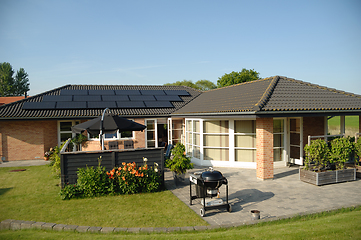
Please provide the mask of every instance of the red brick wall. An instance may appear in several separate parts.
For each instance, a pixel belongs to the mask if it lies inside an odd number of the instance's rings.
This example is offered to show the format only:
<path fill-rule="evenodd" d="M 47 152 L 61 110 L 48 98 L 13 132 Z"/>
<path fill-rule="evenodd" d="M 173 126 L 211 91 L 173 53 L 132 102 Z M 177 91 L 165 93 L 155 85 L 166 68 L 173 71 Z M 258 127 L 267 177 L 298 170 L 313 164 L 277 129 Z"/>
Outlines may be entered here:
<path fill-rule="evenodd" d="M 269 179 L 273 179 L 273 167 L 274 169 L 273 162 L 273 118 L 256 118 L 256 132 L 257 154 L 257 178 L 262 180 Z"/>
<path fill-rule="evenodd" d="M 1 153 L 2 157 L 4 157 L 6 161 L 25 160 L 39 159 L 43 159 L 44 152 L 48 151 L 52 147 L 57 146 L 57 121 L 5 121 L 0 123 L 1 147 Z"/>
<path fill-rule="evenodd" d="M 134 134 L 134 138 L 133 140 L 134 144 L 134 148 L 145 148 L 145 130 L 143 131 L 135 131 Z M 101 148 L 99 141 L 88 141 L 82 146 L 82 150 L 85 151 L 93 151 L 100 150 Z M 119 149 L 124 149 L 124 140 L 118 140 L 118 145 Z M 145 122 L 144 118 L 140 119 L 135 119 L 134 121 L 136 122 L 144 125 L 146 123 Z M 111 140 L 109 141 L 105 141 L 104 144 L 105 149 L 109 149 L 108 144 L 110 142 L 115 140 Z"/>
<path fill-rule="evenodd" d="M 320 136 L 325 134 L 324 131 L 325 124 L 324 123 L 324 117 L 304 117 L 303 120 L 303 144 L 304 146 L 308 144 L 308 135 L 315 136 Z"/>

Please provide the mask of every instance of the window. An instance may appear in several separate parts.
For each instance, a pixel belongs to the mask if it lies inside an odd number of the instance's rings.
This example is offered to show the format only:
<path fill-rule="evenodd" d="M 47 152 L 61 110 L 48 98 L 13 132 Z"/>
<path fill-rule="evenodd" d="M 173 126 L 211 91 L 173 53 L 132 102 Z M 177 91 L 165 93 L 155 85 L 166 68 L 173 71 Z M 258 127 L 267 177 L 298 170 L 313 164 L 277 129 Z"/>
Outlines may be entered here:
<path fill-rule="evenodd" d="M 157 120 L 146 120 L 145 125 L 146 123 L 147 128 L 146 129 L 146 147 L 148 148 L 152 148 L 157 147 L 157 140 L 156 142 L 157 136 L 156 137 L 157 133 L 156 128 L 157 124 Z"/>
<path fill-rule="evenodd" d="M 200 139 L 200 121 L 198 120 L 187 120 L 186 123 L 186 151 L 187 155 L 200 159 Z"/>
<path fill-rule="evenodd" d="M 273 124 L 273 141 L 274 161 L 283 161 L 284 149 L 284 135 L 285 137 L 284 130 L 284 119 L 274 119 Z"/>
<path fill-rule="evenodd" d="M 204 160 L 228 161 L 229 161 L 229 120 L 214 120 L 210 121 L 203 121 L 203 134 L 204 156 Z"/>
<path fill-rule="evenodd" d="M 235 157 L 235 161 L 240 162 L 255 162 L 256 160 L 256 121 L 254 120 L 235 120 L 234 123 L 234 131 Z"/>

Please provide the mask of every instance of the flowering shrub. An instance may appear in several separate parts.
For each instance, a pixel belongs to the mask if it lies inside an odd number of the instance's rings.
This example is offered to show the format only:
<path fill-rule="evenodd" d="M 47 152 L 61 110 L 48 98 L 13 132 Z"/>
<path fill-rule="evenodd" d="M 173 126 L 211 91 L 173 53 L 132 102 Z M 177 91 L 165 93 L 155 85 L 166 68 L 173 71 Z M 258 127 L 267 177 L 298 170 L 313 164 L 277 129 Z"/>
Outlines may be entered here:
<path fill-rule="evenodd" d="M 67 185 L 60 191 L 61 198 L 64 200 L 73 198 L 90 197 L 105 195 L 128 194 L 151 192 L 155 192 L 159 190 L 161 185 L 161 180 L 158 171 L 158 164 L 155 163 L 154 169 L 148 167 L 146 159 L 144 159 L 145 164 L 139 167 L 134 163 L 127 163 L 123 162 L 121 166 L 113 169 L 107 172 L 104 167 L 99 166 L 95 168 L 94 167 L 90 167 L 79 169 L 77 174 L 78 178 L 77 184 L 73 185 Z"/>
<path fill-rule="evenodd" d="M 121 167 L 115 168 L 110 171 L 106 173 L 109 177 L 113 189 L 119 189 L 119 193 L 124 194 L 131 194 L 143 192 L 154 192 L 159 190 L 160 184 L 160 178 L 157 172 L 157 168 L 153 169 L 149 169 L 147 164 L 142 165 L 144 166 L 139 167 L 134 163 L 127 163 L 123 162 Z"/>

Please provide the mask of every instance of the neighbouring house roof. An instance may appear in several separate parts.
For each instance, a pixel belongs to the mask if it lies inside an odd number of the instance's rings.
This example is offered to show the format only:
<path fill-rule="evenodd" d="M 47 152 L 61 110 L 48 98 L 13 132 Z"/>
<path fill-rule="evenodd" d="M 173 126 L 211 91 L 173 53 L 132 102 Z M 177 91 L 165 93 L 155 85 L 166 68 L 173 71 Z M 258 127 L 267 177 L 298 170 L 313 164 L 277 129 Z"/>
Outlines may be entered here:
<path fill-rule="evenodd" d="M 191 88 L 183 86 L 159 86 L 125 85 L 67 85 L 62 87 L 33 96 L 14 103 L 7 104 L 0 107 L 0 120 L 21 119 L 69 119 L 90 118 L 100 116 L 105 108 L 108 107 L 112 113 L 126 117 L 151 117 L 170 116 L 171 113 L 179 109 L 201 94 L 201 91 Z"/>
<path fill-rule="evenodd" d="M 0 106 L 14 102 L 21 100 L 25 98 L 24 96 L 11 96 L 9 97 L 0 97 Z"/>
<path fill-rule="evenodd" d="M 297 80 L 280 76 L 273 77 L 252 81 L 212 90 L 202 93 L 198 98 L 172 114 L 174 116 L 186 116 L 224 114 L 254 114 L 258 115 L 263 114 L 267 115 L 296 113 L 300 114 L 311 113 L 321 113 L 328 114 L 342 111 L 349 112 L 354 112 L 354 114 L 361 114 L 361 96 Z"/>

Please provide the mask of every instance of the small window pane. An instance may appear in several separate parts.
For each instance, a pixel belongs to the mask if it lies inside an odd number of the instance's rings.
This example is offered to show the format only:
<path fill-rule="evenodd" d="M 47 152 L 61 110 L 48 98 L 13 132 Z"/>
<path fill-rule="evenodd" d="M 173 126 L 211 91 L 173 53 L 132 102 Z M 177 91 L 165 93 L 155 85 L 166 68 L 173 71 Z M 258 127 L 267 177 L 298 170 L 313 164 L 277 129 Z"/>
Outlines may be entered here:
<path fill-rule="evenodd" d="M 207 160 L 224 161 L 229 161 L 229 150 L 227 149 L 215 149 L 205 148 L 204 151 L 204 159 Z"/>
<path fill-rule="evenodd" d="M 71 126 L 72 128 L 72 122 L 60 122 L 60 131 L 72 131 Z"/>
<path fill-rule="evenodd" d="M 67 141 L 69 138 L 72 138 L 72 133 L 62 133 L 60 134 L 61 142 Z"/>
<path fill-rule="evenodd" d="M 254 135 L 236 135 L 235 138 L 235 147 L 240 147 L 255 148 L 256 146 L 256 136 Z"/>
<path fill-rule="evenodd" d="M 204 134 L 205 133 L 228 133 L 229 130 L 229 126 L 228 121 L 205 121 L 203 125 Z"/>
<path fill-rule="evenodd" d="M 256 160 L 256 150 L 242 149 L 236 149 L 235 152 L 235 161 L 242 162 L 255 162 Z"/>
<path fill-rule="evenodd" d="M 284 131 L 284 120 L 282 119 L 277 119 L 273 121 L 273 133 L 283 133 Z"/>
<path fill-rule="evenodd" d="M 133 132 L 131 131 L 124 131 L 120 133 L 120 137 L 123 138 L 132 138 L 133 136 Z"/>
<path fill-rule="evenodd" d="M 204 135 L 204 146 L 215 147 L 229 147 L 229 136 L 227 135 Z"/>
<path fill-rule="evenodd" d="M 273 137 L 274 147 L 284 147 L 284 135 L 282 134 L 274 134 Z"/>
<path fill-rule="evenodd" d="M 115 133 L 107 133 L 103 135 L 105 135 L 105 139 L 117 139 L 118 137 L 117 132 Z"/>
<path fill-rule="evenodd" d="M 200 134 L 193 134 L 193 145 L 198 145 L 199 147 L 200 143 Z"/>
<path fill-rule="evenodd" d="M 191 120 L 187 120 L 186 123 L 186 131 L 191 131 L 192 129 L 192 121 Z"/>
<path fill-rule="evenodd" d="M 193 132 L 200 132 L 199 123 L 199 121 L 194 121 L 193 124 Z"/>
<path fill-rule="evenodd" d="M 272 150 L 274 151 L 274 162 L 281 161 L 283 160 L 283 148 L 279 148 L 281 149 L 276 149 Z"/>
<path fill-rule="evenodd" d="M 235 133 L 256 133 L 256 127 L 255 120 L 236 120 L 235 123 Z"/>

